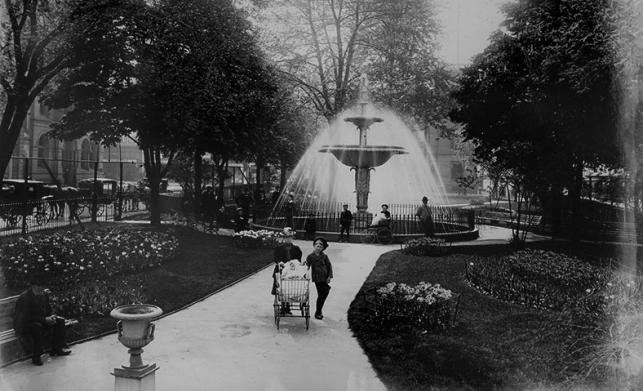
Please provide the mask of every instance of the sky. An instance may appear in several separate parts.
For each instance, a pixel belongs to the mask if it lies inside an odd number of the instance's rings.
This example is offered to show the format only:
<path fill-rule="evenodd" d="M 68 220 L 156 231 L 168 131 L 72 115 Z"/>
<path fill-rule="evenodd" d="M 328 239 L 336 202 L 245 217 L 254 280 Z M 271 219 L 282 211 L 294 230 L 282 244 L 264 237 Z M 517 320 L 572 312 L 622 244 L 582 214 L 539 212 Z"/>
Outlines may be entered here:
<path fill-rule="evenodd" d="M 438 14 L 439 21 L 442 26 L 443 33 L 439 40 L 441 47 L 439 54 L 445 62 L 454 65 L 465 65 L 470 63 L 472 56 L 481 52 L 488 44 L 488 38 L 491 33 L 499 28 L 499 24 L 503 21 L 504 17 L 500 10 L 500 6 L 511 0 L 434 0 Z"/>

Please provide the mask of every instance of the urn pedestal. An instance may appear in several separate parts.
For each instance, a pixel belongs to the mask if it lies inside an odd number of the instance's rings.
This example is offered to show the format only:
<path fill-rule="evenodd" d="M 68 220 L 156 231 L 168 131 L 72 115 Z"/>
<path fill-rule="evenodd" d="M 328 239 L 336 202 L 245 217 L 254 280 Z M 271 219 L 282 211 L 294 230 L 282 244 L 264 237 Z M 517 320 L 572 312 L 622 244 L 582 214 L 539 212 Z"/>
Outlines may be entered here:
<path fill-rule="evenodd" d="M 144 347 L 154 339 L 155 326 L 151 321 L 163 313 L 159 307 L 146 304 L 137 304 L 119 306 L 111 311 L 110 316 L 117 319 L 118 339 L 128 350 L 130 356 L 128 365 L 123 365 L 119 368 L 115 368 L 112 373 L 115 377 L 115 391 L 153 391 L 155 387 L 155 373 L 158 368 L 155 363 L 144 363 L 141 356 Z"/>

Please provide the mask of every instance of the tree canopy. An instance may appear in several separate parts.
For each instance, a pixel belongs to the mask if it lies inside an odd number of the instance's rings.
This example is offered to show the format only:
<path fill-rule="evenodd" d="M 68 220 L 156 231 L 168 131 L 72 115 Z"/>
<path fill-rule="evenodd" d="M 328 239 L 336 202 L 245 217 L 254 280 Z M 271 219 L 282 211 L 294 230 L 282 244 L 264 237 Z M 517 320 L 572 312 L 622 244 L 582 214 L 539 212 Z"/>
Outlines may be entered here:
<path fill-rule="evenodd" d="M 451 86 L 445 81 L 451 77 L 434 55 L 436 46 L 434 39 L 438 29 L 431 1 L 417 0 L 388 1 L 378 0 L 349 0 L 321 2 L 309 0 L 278 0 L 267 5 L 259 24 L 263 30 L 263 40 L 268 52 L 285 79 L 292 83 L 300 93 L 304 104 L 308 104 L 330 121 L 349 104 L 356 95 L 360 73 L 368 75 L 376 97 L 393 108 L 424 122 L 436 122 L 436 116 L 444 117 L 447 110 L 441 109 L 447 105 L 448 92 Z"/>
<path fill-rule="evenodd" d="M 88 132 L 97 140 L 109 145 L 123 137 L 133 137 L 145 155 L 145 165 L 154 198 L 162 173 L 162 154 L 171 161 L 175 153 L 206 151 L 232 158 L 247 154 L 257 143 L 258 125 L 270 111 L 270 92 L 275 89 L 268 69 L 258 50 L 243 14 L 228 1 L 214 2 L 206 0 L 161 0 L 152 4 L 136 3 L 119 18 L 109 37 L 87 37 L 99 48 L 107 45 L 114 55 L 83 63 L 61 76 L 46 102 L 55 107 L 72 107 L 54 128 L 53 133 L 60 137 L 72 138 Z M 155 216 L 153 199 L 152 221 Z"/>
<path fill-rule="evenodd" d="M 450 115 L 453 119 L 466 125 L 465 136 L 476 143 L 475 154 L 481 159 L 509 169 L 530 183 L 532 190 L 561 192 L 565 190 L 578 200 L 584 168 L 618 164 L 618 147 L 616 127 L 617 99 L 614 93 L 614 25 L 609 1 L 603 0 L 538 1 L 521 0 L 504 7 L 507 17 L 502 30 L 492 36 L 490 45 L 463 71 L 459 89 L 454 95 L 460 106 Z"/>
<path fill-rule="evenodd" d="M 0 122 L 0 178 L 2 178 L 11 157 L 23 123 L 29 109 L 36 98 L 60 72 L 80 64 L 88 58 L 99 53 L 92 47 L 86 47 L 81 44 L 88 41 L 79 38 L 90 36 L 105 36 L 120 11 L 129 2 L 122 0 L 62 0 L 54 1 L 32 0 L 3 0 L 0 9 L 0 102 L 3 108 Z"/>

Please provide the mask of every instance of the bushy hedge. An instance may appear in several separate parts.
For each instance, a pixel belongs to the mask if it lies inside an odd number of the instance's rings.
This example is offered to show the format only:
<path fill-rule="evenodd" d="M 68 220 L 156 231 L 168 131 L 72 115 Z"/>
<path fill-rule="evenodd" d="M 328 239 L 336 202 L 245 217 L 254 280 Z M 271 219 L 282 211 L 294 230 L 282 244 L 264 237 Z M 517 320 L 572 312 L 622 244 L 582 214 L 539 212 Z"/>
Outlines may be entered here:
<path fill-rule="evenodd" d="M 507 256 L 486 258 L 482 257 L 472 258 L 466 267 L 465 278 L 474 287 L 497 298 L 538 308 L 558 310 L 568 308 L 579 309 L 589 313 L 601 312 L 605 304 L 605 289 L 608 285 L 611 275 L 610 270 L 597 268 L 577 258 L 550 251 L 536 250 L 522 250 Z"/>
<path fill-rule="evenodd" d="M 448 248 L 445 240 L 435 238 L 424 237 L 405 241 L 402 245 L 402 252 L 406 254 L 420 256 L 438 256 L 445 255 Z"/>
<path fill-rule="evenodd" d="M 175 257 L 178 247 L 178 239 L 170 234 L 140 230 L 115 230 L 75 231 L 59 232 L 44 236 L 19 238 L 0 247 L 0 259 L 6 283 L 9 287 L 22 287 L 34 282 L 49 286 L 71 286 L 82 281 L 105 280 L 124 272 L 134 272 L 158 266 L 166 260 Z"/>

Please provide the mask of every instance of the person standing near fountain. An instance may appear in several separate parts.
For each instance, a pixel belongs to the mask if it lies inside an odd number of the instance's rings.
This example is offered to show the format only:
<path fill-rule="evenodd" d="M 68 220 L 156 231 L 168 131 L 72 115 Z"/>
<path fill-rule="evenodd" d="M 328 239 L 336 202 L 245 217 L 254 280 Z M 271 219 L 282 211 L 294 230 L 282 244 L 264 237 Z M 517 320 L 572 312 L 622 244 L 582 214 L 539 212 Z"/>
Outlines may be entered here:
<path fill-rule="evenodd" d="M 340 242 L 345 241 L 350 242 L 350 229 L 352 222 L 353 217 L 351 212 L 348 208 L 348 204 L 343 204 L 343 210 L 340 215 Z M 346 235 L 346 240 L 343 236 L 345 231 Z"/>
<path fill-rule="evenodd" d="M 283 205 L 283 209 L 285 220 L 285 226 L 294 228 L 295 230 L 294 224 L 295 204 L 294 200 L 294 196 L 292 193 L 288 194 L 288 199 L 284 206 Z"/>
<path fill-rule="evenodd" d="M 322 309 L 331 288 L 329 284 L 333 276 L 332 266 L 328 257 L 323 251 L 328 247 L 328 243 L 326 239 L 322 237 L 317 237 L 313 243 L 313 252 L 307 256 L 305 264 L 311 269 L 311 279 L 315 284 L 318 296 L 316 303 L 316 310 L 314 315 L 316 319 L 323 319 Z"/>
<path fill-rule="evenodd" d="M 426 238 L 429 237 L 433 238 L 435 234 L 434 224 L 431 211 L 428 205 L 428 199 L 425 195 L 422 199 L 422 205 L 418 207 L 416 214 L 419 220 Z"/>

